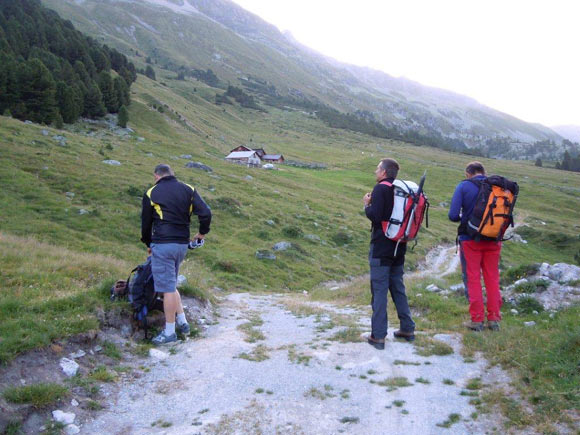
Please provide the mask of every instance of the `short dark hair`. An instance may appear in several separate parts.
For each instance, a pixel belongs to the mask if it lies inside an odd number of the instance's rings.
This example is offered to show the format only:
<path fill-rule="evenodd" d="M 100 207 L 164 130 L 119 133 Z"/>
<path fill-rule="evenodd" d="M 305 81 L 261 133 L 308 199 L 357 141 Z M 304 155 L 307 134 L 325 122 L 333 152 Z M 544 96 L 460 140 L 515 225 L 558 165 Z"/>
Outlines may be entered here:
<path fill-rule="evenodd" d="M 393 159 L 389 158 L 388 158 L 380 160 L 380 164 L 381 168 L 385 171 L 387 176 L 391 178 L 396 178 L 400 167 L 397 161 Z"/>
<path fill-rule="evenodd" d="M 162 177 L 170 175 L 174 175 L 174 173 L 170 166 L 166 164 L 160 164 L 155 167 L 154 172 L 158 176 Z"/>
<path fill-rule="evenodd" d="M 485 169 L 482 163 L 478 161 L 471 161 L 467 166 L 465 170 L 469 175 L 480 174 L 484 174 L 485 176 Z"/>

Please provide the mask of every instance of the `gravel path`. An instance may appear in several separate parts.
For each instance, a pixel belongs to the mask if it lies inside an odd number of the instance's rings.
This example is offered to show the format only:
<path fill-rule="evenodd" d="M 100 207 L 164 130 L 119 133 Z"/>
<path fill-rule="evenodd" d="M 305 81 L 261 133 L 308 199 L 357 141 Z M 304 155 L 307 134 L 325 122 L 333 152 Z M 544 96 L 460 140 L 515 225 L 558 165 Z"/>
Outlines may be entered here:
<path fill-rule="evenodd" d="M 481 359 L 467 364 L 460 354 L 460 336 L 442 335 L 434 337 L 451 345 L 455 352 L 445 356 L 418 356 L 414 345 L 393 340 L 390 329 L 386 351 L 378 351 L 363 342 L 341 343 L 331 339 L 337 331 L 344 330 L 345 326 L 337 326 L 336 317 L 368 330 L 369 318 L 365 310 L 341 309 L 325 304 L 299 304 L 283 295 L 230 294 L 221 301 L 219 322 L 209 327 L 201 339 L 183 342 L 171 349 L 164 348 L 166 359 L 149 358 L 146 363 L 150 369 L 137 379 L 123 381 L 109 388 L 104 410 L 96 414 L 96 419 L 81 424 L 81 433 L 139 434 L 152 433 L 183 434 L 211 433 L 366 434 L 408 433 L 412 434 L 453 433 L 483 433 L 491 427 L 480 417 L 475 421 L 470 418 L 476 407 L 469 405 L 470 397 L 459 395 L 469 380 L 486 374 L 487 362 Z M 392 388 L 379 384 L 390 377 L 406 378 L 411 386 Z M 452 414 L 460 414 L 459 421 L 448 428 L 439 427 Z M 251 319 L 254 325 L 247 333 L 239 327 Z M 262 361 L 243 359 L 244 355 L 268 357 Z M 264 338 L 253 343 L 247 342 L 248 337 L 261 338 L 259 332 Z M 454 385 L 443 384 L 444 379 L 453 379 Z M 416 382 L 421 377 L 428 383 Z"/>

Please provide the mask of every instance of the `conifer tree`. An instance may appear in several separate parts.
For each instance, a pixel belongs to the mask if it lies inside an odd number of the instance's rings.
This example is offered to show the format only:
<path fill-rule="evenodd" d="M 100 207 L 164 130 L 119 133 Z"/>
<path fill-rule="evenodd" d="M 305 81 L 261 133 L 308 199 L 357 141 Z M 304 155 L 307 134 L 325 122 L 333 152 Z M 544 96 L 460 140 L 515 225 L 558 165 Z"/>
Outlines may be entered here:
<path fill-rule="evenodd" d="M 116 77 L 113 82 L 114 89 L 117 99 L 119 107 L 123 105 L 128 106 L 130 103 L 130 95 L 129 88 L 125 80 L 121 77 Z"/>
<path fill-rule="evenodd" d="M 18 75 L 20 83 L 20 99 L 23 104 L 20 108 L 24 110 L 16 116 L 20 119 L 28 119 L 35 122 L 42 123 L 50 123 L 54 120 L 56 105 L 55 93 L 56 91 L 56 85 L 49 71 L 39 59 L 31 59 L 21 64 Z"/>
<path fill-rule="evenodd" d="M 106 110 L 102 100 L 102 96 L 98 86 L 94 81 L 89 86 L 85 95 L 84 102 L 84 108 L 83 115 L 91 118 L 95 118 L 102 117 L 106 112 Z"/>
<path fill-rule="evenodd" d="M 118 98 L 113 86 L 113 82 L 110 75 L 107 71 L 101 71 L 98 78 L 98 85 L 101 92 L 104 104 L 108 112 L 112 113 L 116 113 L 119 108 Z"/>
<path fill-rule="evenodd" d="M 127 108 L 124 105 L 119 108 L 118 117 L 118 125 L 123 128 L 126 128 L 129 120 L 129 116 Z"/>
<path fill-rule="evenodd" d="M 153 80 L 156 80 L 155 72 L 151 66 L 149 65 L 147 65 L 147 67 L 145 71 L 145 75 L 149 78 Z"/>
<path fill-rule="evenodd" d="M 54 120 L 54 124 L 57 129 L 62 129 L 64 123 L 63 118 L 59 111 L 57 111 Z"/>

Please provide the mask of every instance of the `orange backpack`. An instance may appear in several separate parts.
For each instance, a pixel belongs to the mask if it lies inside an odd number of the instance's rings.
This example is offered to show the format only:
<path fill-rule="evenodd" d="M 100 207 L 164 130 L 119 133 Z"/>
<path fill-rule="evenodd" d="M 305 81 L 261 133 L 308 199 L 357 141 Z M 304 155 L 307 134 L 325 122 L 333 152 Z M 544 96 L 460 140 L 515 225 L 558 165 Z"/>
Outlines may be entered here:
<path fill-rule="evenodd" d="M 467 234 L 477 241 L 484 240 L 502 241 L 506 230 L 510 225 L 514 227 L 513 211 L 519 191 L 519 187 L 517 183 L 500 176 L 493 175 L 484 179 L 468 179 L 478 186 L 479 190 L 473 211 L 464 229 Z"/>

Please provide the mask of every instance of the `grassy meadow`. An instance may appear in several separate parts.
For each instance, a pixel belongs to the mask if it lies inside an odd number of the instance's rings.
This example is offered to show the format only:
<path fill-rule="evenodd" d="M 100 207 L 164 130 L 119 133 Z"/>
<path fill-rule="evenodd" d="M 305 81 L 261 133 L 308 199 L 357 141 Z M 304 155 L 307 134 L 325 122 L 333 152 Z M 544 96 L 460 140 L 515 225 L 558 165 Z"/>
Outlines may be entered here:
<path fill-rule="evenodd" d="M 373 171 L 380 158 L 393 157 L 403 166 L 399 178 L 417 180 L 427 170 L 425 189 L 431 203 L 428 228 L 423 228 L 418 245 L 407 256 L 407 270 L 414 271 L 429 249 L 441 244 L 454 244 L 456 226 L 447 220 L 448 202 L 471 157 L 333 129 L 302 112 L 269 108 L 264 113 L 229 105 L 218 106 L 213 103 L 217 91 L 195 80 L 177 81 L 158 73 L 156 82 L 140 76 L 132 88 L 129 125 L 135 132 L 122 137 L 101 125 L 81 123 L 58 130 L 0 116 L 0 285 L 0 362 L 7 363 L 21 352 L 49 344 L 53 340 L 99 327 L 95 310 L 108 307 L 105 285 L 126 276 L 131 268 L 145 259 L 145 247 L 139 242 L 141 195 L 153 182 L 152 170 L 157 163 L 170 163 L 179 179 L 195 186 L 213 210 L 212 228 L 204 248 L 189 254 L 182 270 L 194 288 L 209 294 L 215 286 L 229 291 L 310 292 L 310 298 L 365 305 L 371 300 L 366 280 L 355 279 L 351 285 L 332 294 L 319 285 L 324 281 L 356 278 L 366 273 L 369 224 L 362 209 L 362 196 L 374 186 Z M 579 311 L 576 306 L 551 317 L 547 313 L 512 317 L 507 306 L 502 334 L 465 335 L 466 355 L 481 349 L 491 362 L 515 370 L 515 389 L 533 405 L 538 414 L 513 425 L 534 425 L 543 430 L 553 423 L 570 421 L 566 411 L 578 409 Z M 489 172 L 505 175 L 521 184 L 516 217 L 528 244 L 505 242 L 501 265 L 505 269 L 537 262 L 576 262 L 580 256 L 580 174 L 533 166 L 533 162 L 481 159 Z M 426 332 L 461 331 L 461 322 L 467 319 L 467 306 L 461 297 L 442 298 L 422 290 L 430 281 L 445 285 L 461 282 L 458 272 L 445 281 L 425 279 L 408 282 L 411 306 L 423 315 L 417 319 L 418 328 Z M 253 169 L 227 163 L 222 159 L 231 149 L 241 144 L 283 154 L 286 159 L 327 164 L 328 169 L 316 170 L 280 165 L 278 170 Z M 278 241 L 292 242 L 292 249 L 275 252 L 276 260 L 258 260 L 255 251 L 268 250 Z M 184 153 L 214 169 L 211 173 L 185 167 Z M 509 406 L 509 397 L 497 395 L 486 403 Z M 526 330 L 521 321 L 533 318 L 540 327 Z M 65 135 L 67 145 L 61 146 L 52 135 Z M 119 160 L 121 167 L 101 163 L 105 159 Z"/>

